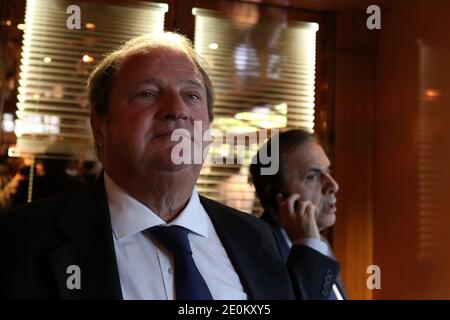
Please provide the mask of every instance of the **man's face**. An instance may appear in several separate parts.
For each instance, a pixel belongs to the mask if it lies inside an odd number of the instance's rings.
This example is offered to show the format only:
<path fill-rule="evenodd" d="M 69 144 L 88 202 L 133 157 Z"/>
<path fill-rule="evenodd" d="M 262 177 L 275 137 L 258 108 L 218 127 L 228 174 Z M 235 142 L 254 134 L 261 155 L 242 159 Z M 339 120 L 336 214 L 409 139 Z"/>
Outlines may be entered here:
<path fill-rule="evenodd" d="M 202 137 L 204 132 L 209 126 L 206 90 L 202 77 L 195 65 L 185 53 L 168 49 L 155 49 L 148 53 L 139 53 L 127 58 L 122 64 L 114 77 L 112 87 L 110 91 L 107 115 L 103 117 L 93 115 L 92 124 L 96 142 L 100 147 L 99 156 L 107 173 L 117 180 L 144 179 L 150 178 L 158 171 L 168 173 L 184 173 L 191 174 L 195 180 L 202 165 L 176 165 L 173 161 L 171 156 L 173 147 L 180 142 L 171 140 L 171 135 L 174 130 L 182 128 L 190 132 L 190 136 L 194 138 L 194 121 L 202 121 L 202 131 L 197 133 Z"/>
<path fill-rule="evenodd" d="M 320 231 L 332 226 L 335 222 L 336 202 L 336 195 L 339 187 L 337 183 L 331 175 L 329 170 L 330 162 L 321 146 L 315 142 L 310 142 L 298 147 L 286 157 L 288 158 L 285 169 L 287 174 L 288 179 L 284 186 L 283 191 L 289 194 L 298 193 L 300 197 L 299 201 L 303 201 L 308 200 L 316 206 L 316 219 L 318 227 Z"/>

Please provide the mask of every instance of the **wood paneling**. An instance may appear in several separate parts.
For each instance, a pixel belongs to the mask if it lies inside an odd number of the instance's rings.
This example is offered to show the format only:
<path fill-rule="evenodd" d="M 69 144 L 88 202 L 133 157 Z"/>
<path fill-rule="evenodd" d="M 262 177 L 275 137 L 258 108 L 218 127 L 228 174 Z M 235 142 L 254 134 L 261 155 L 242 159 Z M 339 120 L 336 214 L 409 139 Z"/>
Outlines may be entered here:
<path fill-rule="evenodd" d="M 377 98 L 375 124 L 376 128 L 375 139 L 375 177 L 374 262 L 380 266 L 382 274 L 382 290 L 375 292 L 375 298 L 393 299 L 407 296 L 408 279 L 412 279 L 409 272 L 417 242 L 415 231 L 418 213 L 417 193 L 418 189 L 417 170 L 418 165 L 417 132 L 418 63 L 417 46 L 414 38 L 417 31 L 415 6 L 408 5 L 384 14 L 379 43 L 377 77 Z"/>
<path fill-rule="evenodd" d="M 382 29 L 374 32 L 365 29 L 365 16 L 358 13 L 337 13 L 337 24 L 335 131 L 335 164 L 336 178 L 341 187 L 338 197 L 338 217 L 333 242 L 337 257 L 342 266 L 342 274 L 350 298 L 401 299 L 450 299 L 450 244 L 450 193 L 449 148 L 450 88 L 450 44 L 444 30 L 450 30 L 450 2 L 414 0 L 382 11 Z M 381 267 L 381 289 L 372 291 L 366 289 L 366 269 L 371 263 Z"/>
<path fill-rule="evenodd" d="M 354 299 L 368 299 L 372 298 L 372 292 L 366 288 L 367 267 L 372 264 L 373 232 L 372 224 L 373 214 L 372 206 L 373 196 L 373 117 L 376 33 L 365 28 L 365 16 L 358 13 L 337 13 L 336 58 L 336 84 L 334 146 L 335 177 L 340 185 L 340 190 L 337 196 L 338 200 L 337 222 L 333 231 L 333 243 L 337 258 L 341 265 L 341 273 L 349 298 Z"/>
<path fill-rule="evenodd" d="M 444 30 L 450 30 L 450 3 L 446 1 L 422 1 L 416 0 L 391 10 L 384 15 L 383 25 L 380 35 L 377 69 L 377 96 L 375 126 L 375 187 L 374 262 L 380 265 L 382 273 L 382 290 L 376 292 L 375 297 L 381 299 L 450 299 L 450 258 L 450 233 L 450 193 L 448 187 L 450 180 L 448 166 L 450 155 L 448 140 L 450 133 L 448 122 L 450 118 L 449 105 L 450 79 L 449 75 L 450 45 Z"/>

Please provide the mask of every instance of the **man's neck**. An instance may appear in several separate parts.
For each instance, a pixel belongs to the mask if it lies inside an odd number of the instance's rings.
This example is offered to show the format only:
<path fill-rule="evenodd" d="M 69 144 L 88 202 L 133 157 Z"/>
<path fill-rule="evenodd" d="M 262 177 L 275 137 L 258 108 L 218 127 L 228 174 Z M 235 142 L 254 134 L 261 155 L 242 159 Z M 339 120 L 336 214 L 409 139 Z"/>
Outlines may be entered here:
<path fill-rule="evenodd" d="M 160 175 L 156 174 L 151 177 L 146 179 L 130 178 L 123 181 L 118 177 L 114 177 L 107 173 L 111 180 L 132 197 L 146 206 L 163 220 L 169 222 L 175 219 L 182 211 L 186 206 L 192 194 L 195 185 L 195 181 L 191 176 L 181 175 L 177 177 L 166 174 Z"/>

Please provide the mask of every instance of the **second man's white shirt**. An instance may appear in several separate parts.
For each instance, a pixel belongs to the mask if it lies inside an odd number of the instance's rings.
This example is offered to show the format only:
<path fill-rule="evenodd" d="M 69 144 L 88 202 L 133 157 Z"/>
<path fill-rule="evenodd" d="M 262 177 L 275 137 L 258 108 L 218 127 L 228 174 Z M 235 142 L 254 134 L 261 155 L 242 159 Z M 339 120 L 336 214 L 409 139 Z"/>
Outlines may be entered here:
<path fill-rule="evenodd" d="M 173 262 L 171 257 L 165 249 L 150 237 L 147 229 L 159 225 L 167 225 L 164 221 L 148 208 L 125 192 L 105 173 L 104 177 L 113 233 L 114 244 L 122 292 L 124 300 L 144 299 L 149 300 L 171 300 L 175 298 L 173 275 Z M 182 226 L 190 230 L 189 238 L 193 254 L 194 261 L 215 300 L 243 300 L 247 297 L 239 278 L 219 238 L 209 217 L 201 203 L 195 187 L 188 204 L 176 219 L 167 224 Z"/>

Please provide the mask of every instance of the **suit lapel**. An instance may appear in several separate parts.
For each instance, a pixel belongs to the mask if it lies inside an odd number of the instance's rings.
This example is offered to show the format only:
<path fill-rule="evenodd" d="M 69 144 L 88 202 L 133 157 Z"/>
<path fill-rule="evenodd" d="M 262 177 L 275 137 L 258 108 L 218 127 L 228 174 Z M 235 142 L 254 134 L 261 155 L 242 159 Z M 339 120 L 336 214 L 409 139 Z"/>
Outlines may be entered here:
<path fill-rule="evenodd" d="M 263 246 L 261 235 L 253 226 L 231 212 L 226 212 L 223 206 L 215 202 L 200 196 L 201 203 L 210 217 L 216 231 L 248 295 L 249 299 L 253 300 L 274 299 L 289 299 L 293 297 L 288 276 L 281 259 L 277 260 L 273 255 L 267 253 Z"/>
<path fill-rule="evenodd" d="M 104 188 L 103 177 L 99 177 L 95 184 L 73 197 L 60 217 L 59 226 L 67 237 L 66 241 L 50 252 L 49 257 L 50 266 L 55 277 L 60 294 L 63 299 L 122 299 L 120 284 L 114 248 L 109 212 Z M 77 271 L 70 271 L 69 266 L 79 267 L 79 272 L 81 288 L 69 289 L 67 283 L 73 283 L 69 277 L 74 276 Z"/>

